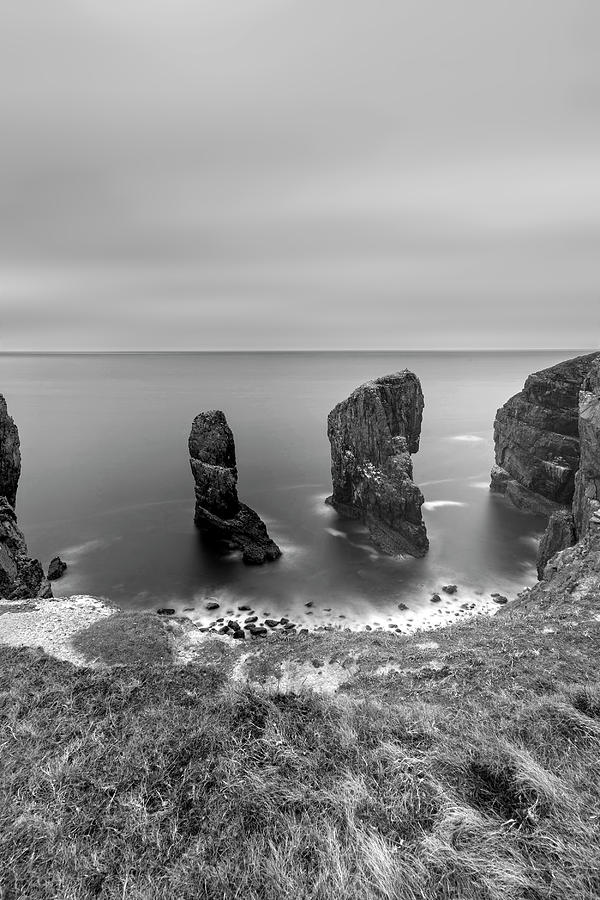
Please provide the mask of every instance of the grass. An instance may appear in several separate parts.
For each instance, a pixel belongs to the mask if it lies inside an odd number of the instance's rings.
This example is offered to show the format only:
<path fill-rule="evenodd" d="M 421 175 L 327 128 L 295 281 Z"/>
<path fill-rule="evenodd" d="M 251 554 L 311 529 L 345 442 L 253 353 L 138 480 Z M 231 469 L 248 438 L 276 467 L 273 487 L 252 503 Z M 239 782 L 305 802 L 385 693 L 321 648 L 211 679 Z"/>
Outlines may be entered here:
<path fill-rule="evenodd" d="M 125 661 L 131 666 L 170 661 L 172 655 L 169 637 L 169 624 L 155 614 L 147 612 L 120 611 L 97 621 L 75 635 L 72 641 L 75 650 L 90 662 L 99 662 L 109 666 L 121 664 Z"/>
<path fill-rule="evenodd" d="M 433 634 L 444 666 L 433 669 L 421 664 L 433 651 L 419 649 L 419 637 L 318 635 L 268 645 L 321 656 L 369 646 L 375 660 L 401 659 L 407 672 L 359 676 L 331 698 L 307 694 L 272 694 L 231 684 L 216 653 L 204 663 L 178 667 L 150 658 L 112 669 L 78 669 L 32 650 L 0 648 L 0 683 L 2 802 L 0 813 L 0 881 L 2 898 L 177 900 L 244 898 L 251 900 L 392 900 L 518 900 L 589 900 L 600 897 L 600 685 L 596 680 L 600 625 L 595 619 L 575 623 L 572 610 L 560 615 L 527 613 L 469 623 Z M 82 639 L 97 659 L 97 646 L 88 633 Z M 162 654 L 164 629 L 153 633 Z"/>

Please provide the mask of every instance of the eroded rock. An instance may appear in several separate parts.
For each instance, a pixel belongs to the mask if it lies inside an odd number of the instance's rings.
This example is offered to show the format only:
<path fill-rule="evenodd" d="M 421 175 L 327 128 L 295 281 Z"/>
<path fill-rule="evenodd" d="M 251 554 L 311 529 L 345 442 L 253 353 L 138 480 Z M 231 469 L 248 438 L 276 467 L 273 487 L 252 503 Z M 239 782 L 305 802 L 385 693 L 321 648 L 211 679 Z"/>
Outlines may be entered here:
<path fill-rule="evenodd" d="M 7 406 L 4 396 L 0 393 L 0 496 L 4 496 L 12 507 L 16 508 L 16 497 L 21 468 L 20 441 L 17 426 L 12 418 L 8 413 Z"/>
<path fill-rule="evenodd" d="M 0 394 L 0 597 L 10 600 L 16 600 L 52 597 L 52 592 L 39 560 L 28 558 L 25 538 L 18 525 L 15 509 L 16 496 L 21 467 L 20 446 L 18 431 L 13 419 L 9 416 L 4 398 Z"/>
<path fill-rule="evenodd" d="M 239 502 L 237 491 L 237 474 L 234 437 L 222 411 L 214 410 L 201 413 L 194 419 L 189 439 L 190 463 L 195 482 L 196 505 L 195 512 L 195 523 L 209 541 L 228 548 L 241 550 L 245 564 L 259 564 L 277 559 L 281 554 L 280 549 L 269 536 L 265 525 L 255 511 Z"/>
<path fill-rule="evenodd" d="M 331 447 L 333 493 L 327 500 L 340 514 L 361 520 L 368 526 L 371 539 L 377 548 L 391 555 L 406 553 L 418 557 L 425 555 L 428 549 L 428 540 L 421 512 L 424 499 L 420 489 L 414 484 L 411 454 L 418 452 L 424 401 L 419 379 L 411 372 L 404 370 L 363 384 L 330 412 L 328 419 L 328 435 Z"/>
<path fill-rule="evenodd" d="M 573 498 L 576 473 L 579 467 L 580 455 L 579 422 L 579 393 L 594 362 L 600 355 L 596 353 L 571 359 L 535 373 L 527 378 L 523 390 L 511 398 L 497 412 L 494 428 L 496 464 L 492 472 L 491 489 L 508 495 L 516 506 L 546 515 L 569 506 Z"/>

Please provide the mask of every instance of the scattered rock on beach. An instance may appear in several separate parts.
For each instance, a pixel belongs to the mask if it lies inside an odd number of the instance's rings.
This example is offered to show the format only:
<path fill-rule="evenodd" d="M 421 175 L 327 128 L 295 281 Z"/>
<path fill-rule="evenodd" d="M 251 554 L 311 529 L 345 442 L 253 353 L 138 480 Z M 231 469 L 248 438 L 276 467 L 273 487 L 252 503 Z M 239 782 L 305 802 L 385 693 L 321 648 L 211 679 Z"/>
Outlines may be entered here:
<path fill-rule="evenodd" d="M 457 585 L 453 584 L 448 584 L 450 585 L 445 585 L 442 587 L 442 591 L 446 593 L 451 595 L 456 593 L 458 589 Z"/>

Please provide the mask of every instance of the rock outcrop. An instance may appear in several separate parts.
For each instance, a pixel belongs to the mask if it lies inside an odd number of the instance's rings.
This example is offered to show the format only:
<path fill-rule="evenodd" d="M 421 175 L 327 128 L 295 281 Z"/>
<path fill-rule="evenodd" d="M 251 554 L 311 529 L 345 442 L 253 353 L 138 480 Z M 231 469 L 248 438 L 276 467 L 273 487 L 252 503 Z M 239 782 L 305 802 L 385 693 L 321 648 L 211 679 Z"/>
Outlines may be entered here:
<path fill-rule="evenodd" d="M 16 497 L 21 468 L 20 444 L 18 430 L 12 418 L 8 413 L 5 399 L 0 393 L 0 497 L 4 496 L 12 507 L 16 507 Z"/>
<path fill-rule="evenodd" d="M 491 489 L 507 494 L 515 505 L 533 512 L 549 515 L 569 507 L 573 499 L 576 472 L 579 468 L 580 454 L 579 425 L 579 392 L 594 362 L 600 355 L 596 353 L 575 358 L 530 375 L 526 380 L 523 390 L 508 400 L 497 413 L 494 428 L 496 464 L 492 472 Z"/>
<path fill-rule="evenodd" d="M 330 412 L 328 419 L 328 435 L 331 446 L 333 494 L 326 500 L 342 515 L 359 519 L 367 525 L 372 542 L 380 550 L 391 555 L 408 554 L 418 557 L 425 556 L 429 546 L 421 509 L 424 499 L 420 489 L 414 484 L 411 454 L 418 452 L 424 401 L 419 379 L 411 371 L 405 370 L 364 383 Z"/>
<path fill-rule="evenodd" d="M 575 490 L 573 504 L 573 513 L 578 536 L 587 534 L 600 515 L 600 355 L 593 365 L 585 380 L 579 399 L 579 418 L 578 422 L 580 442 L 580 466 L 575 479 Z"/>
<path fill-rule="evenodd" d="M 229 548 L 241 550 L 243 561 L 248 564 L 259 564 L 277 559 L 281 554 L 280 549 L 269 536 L 266 527 L 255 511 L 239 502 L 237 491 L 237 473 L 234 437 L 222 411 L 214 410 L 201 413 L 194 419 L 189 439 L 190 463 L 195 482 L 196 505 L 195 510 L 195 523 L 209 542 Z"/>
<path fill-rule="evenodd" d="M 588 533 L 590 523 L 600 510 L 600 353 L 593 353 L 566 361 L 530 376 L 521 392 L 510 399 L 498 412 L 495 423 L 496 465 L 492 471 L 491 489 L 505 493 L 518 507 L 549 515 L 549 522 L 539 548 L 537 564 L 539 579 L 543 578 L 548 562 L 558 553 L 574 545 Z"/>
<path fill-rule="evenodd" d="M 564 509 L 552 513 L 538 549 L 537 562 L 538 577 L 541 581 L 547 563 L 555 554 L 576 543 L 577 535 L 572 510 Z"/>
<path fill-rule="evenodd" d="M 17 523 L 15 508 L 16 495 L 21 466 L 19 437 L 17 427 L 8 413 L 4 397 L 0 394 L 0 598 L 15 600 L 52 597 L 52 592 L 39 561 L 28 557 L 25 539 Z"/>

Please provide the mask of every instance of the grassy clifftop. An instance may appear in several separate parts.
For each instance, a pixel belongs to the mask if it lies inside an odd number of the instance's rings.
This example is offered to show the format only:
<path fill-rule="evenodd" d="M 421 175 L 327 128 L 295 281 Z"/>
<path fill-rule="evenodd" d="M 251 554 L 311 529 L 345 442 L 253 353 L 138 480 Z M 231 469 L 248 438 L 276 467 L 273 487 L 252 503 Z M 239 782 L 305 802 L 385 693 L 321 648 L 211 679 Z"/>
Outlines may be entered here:
<path fill-rule="evenodd" d="M 587 575 L 554 593 L 543 584 L 499 615 L 415 636 L 328 633 L 273 639 L 243 647 L 221 638 L 202 643 L 188 665 L 173 665 L 174 642 L 165 622 L 119 620 L 120 612 L 82 633 L 77 651 L 110 664 L 124 659 L 137 627 L 145 629 L 148 651 L 132 664 L 108 668 L 78 668 L 31 649 L 0 648 L 2 721 L 0 843 L 0 897 L 7 898 L 135 898 L 141 900 L 215 898 L 362 900 L 366 898 L 460 898 L 480 900 L 600 897 L 600 784 L 597 767 L 600 750 L 600 612 L 597 588 Z M 322 678 L 329 695 L 310 692 Z"/>

